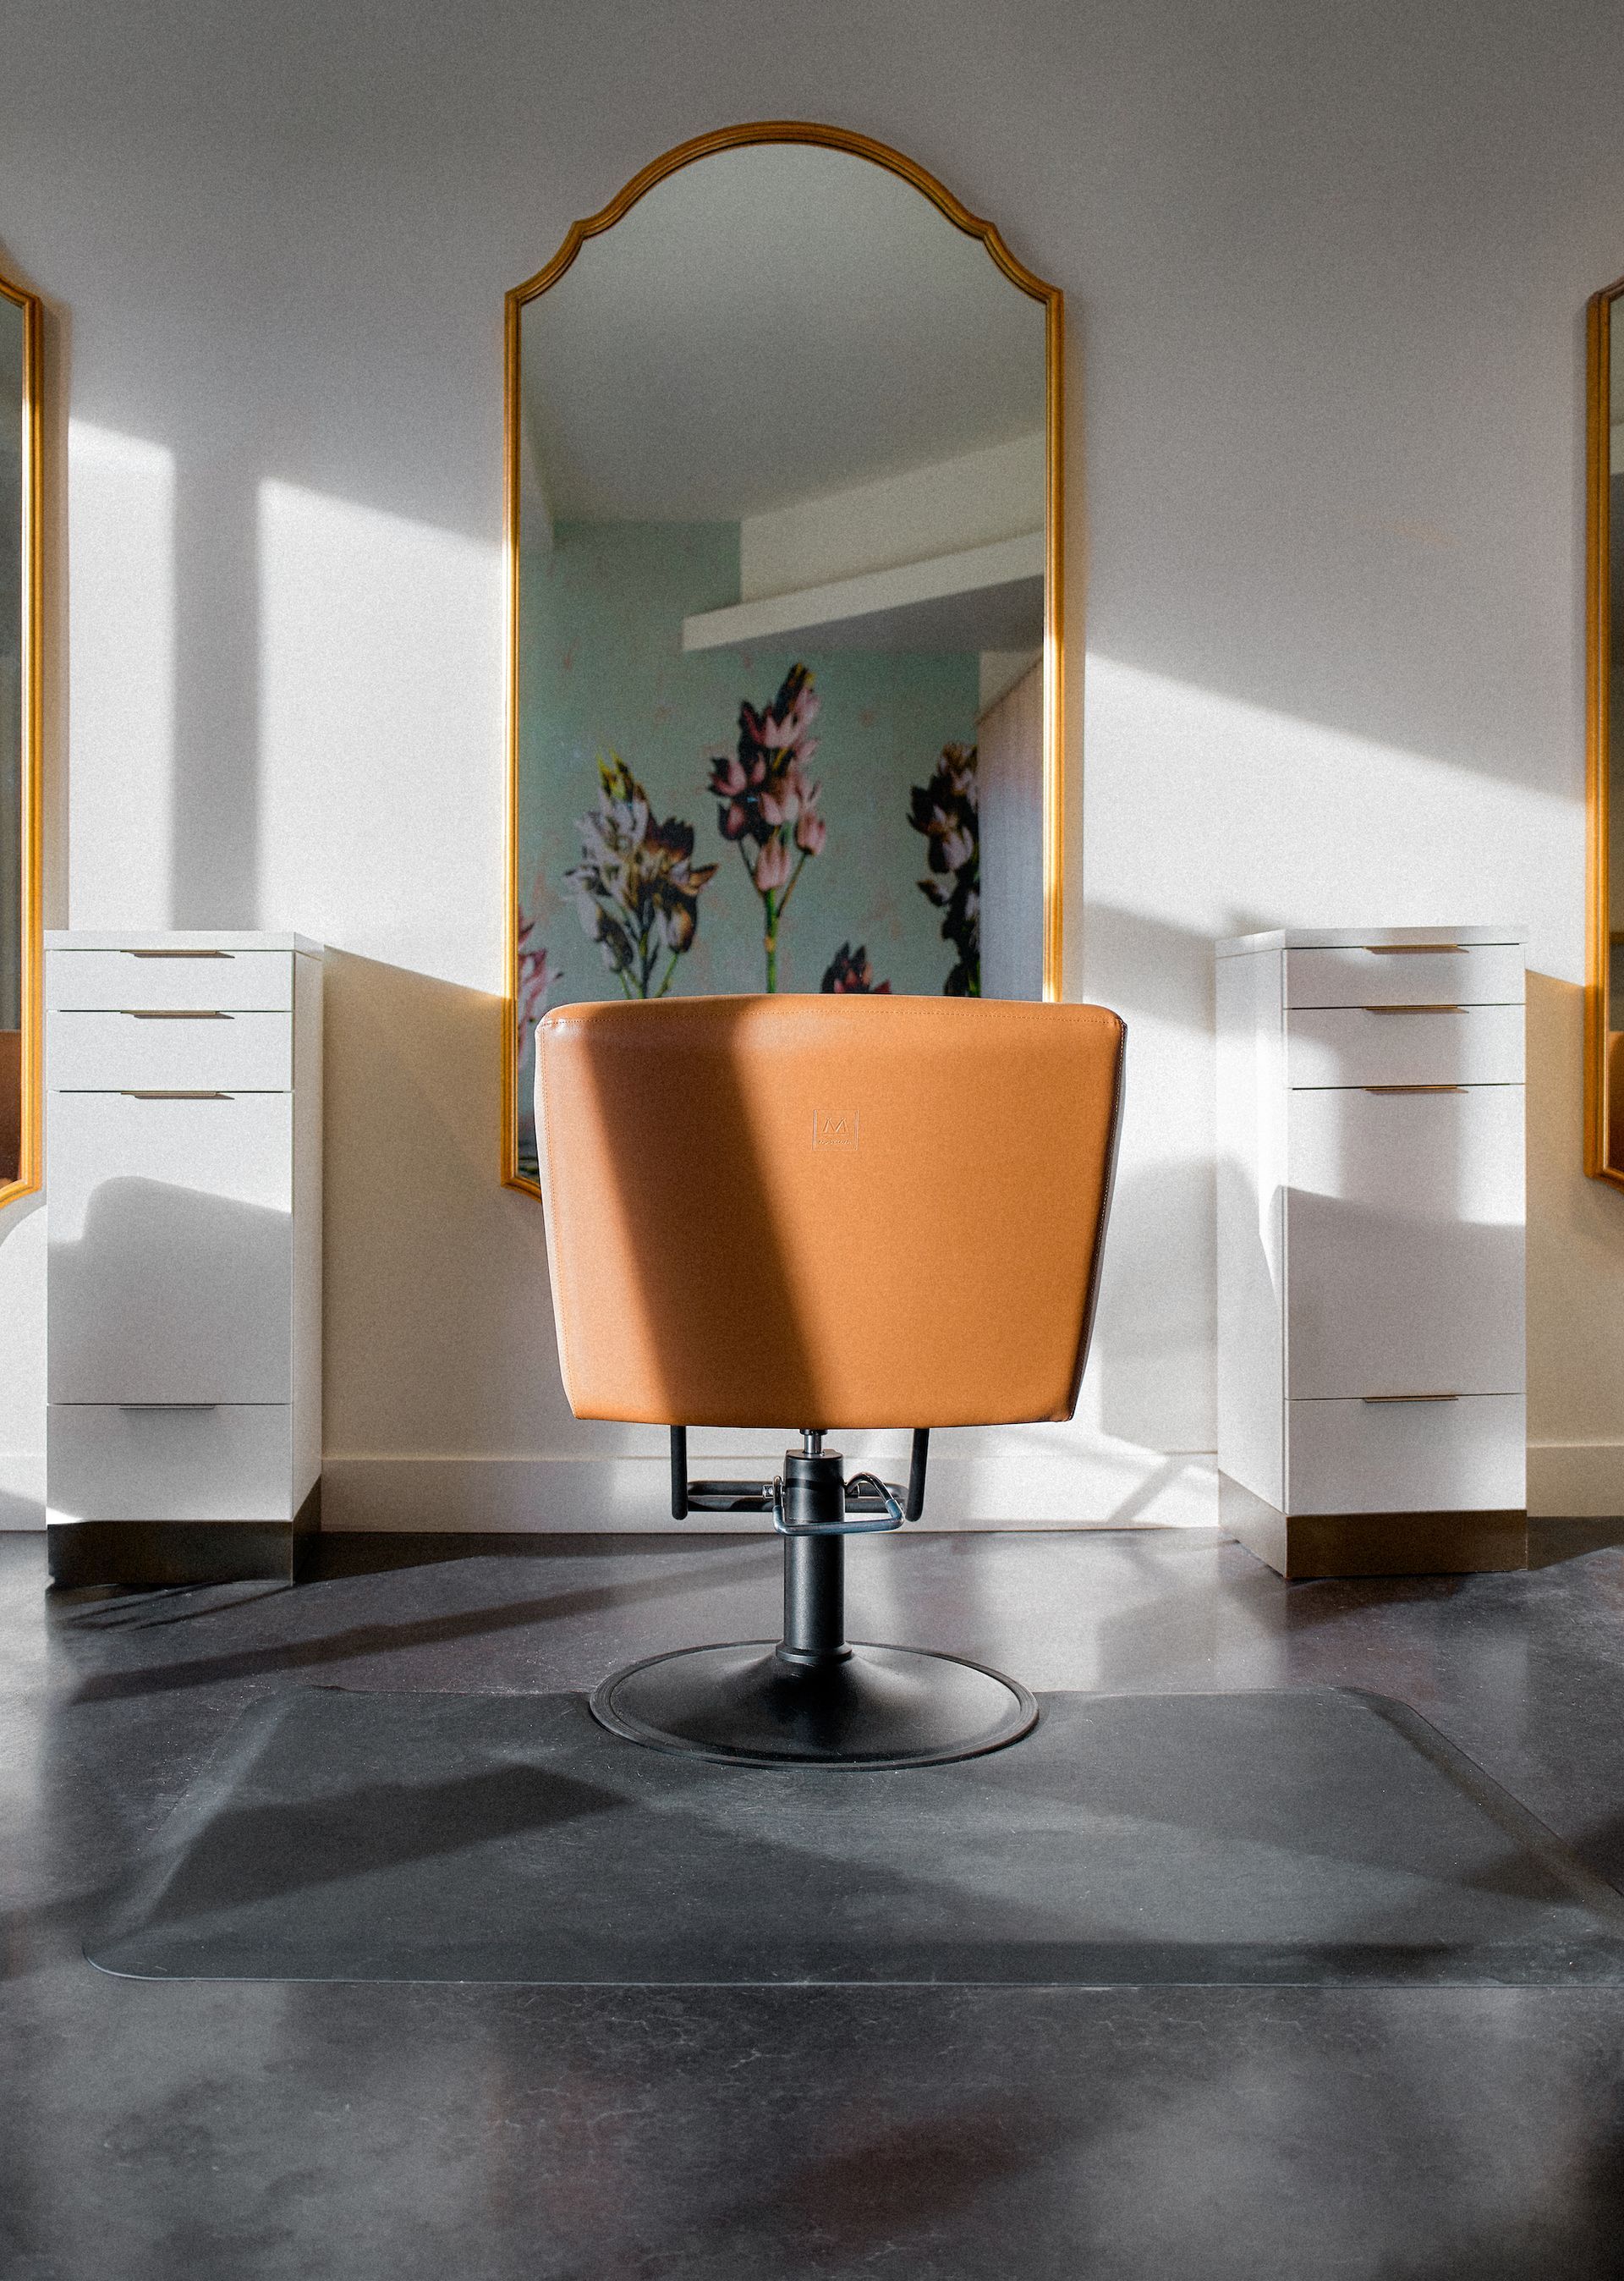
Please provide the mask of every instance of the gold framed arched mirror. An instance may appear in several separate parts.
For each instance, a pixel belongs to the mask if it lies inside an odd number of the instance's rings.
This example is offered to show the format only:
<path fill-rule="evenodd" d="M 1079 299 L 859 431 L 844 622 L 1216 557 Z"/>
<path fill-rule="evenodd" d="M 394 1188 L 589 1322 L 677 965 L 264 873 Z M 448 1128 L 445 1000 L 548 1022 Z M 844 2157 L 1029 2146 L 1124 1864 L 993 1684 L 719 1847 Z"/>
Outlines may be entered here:
<path fill-rule="evenodd" d="M 41 305 L 38 298 L 0 273 L 0 1205 L 40 1186 L 41 925 L 40 916 L 42 558 L 41 442 Z"/>
<path fill-rule="evenodd" d="M 534 1023 L 548 1006 L 582 999 L 769 989 L 1058 997 L 1061 953 L 1062 298 L 922 166 L 864 135 L 801 122 L 758 122 L 702 136 L 655 159 L 507 298 L 505 422 L 509 778 L 504 1179 L 535 1190 L 531 1087 Z"/>

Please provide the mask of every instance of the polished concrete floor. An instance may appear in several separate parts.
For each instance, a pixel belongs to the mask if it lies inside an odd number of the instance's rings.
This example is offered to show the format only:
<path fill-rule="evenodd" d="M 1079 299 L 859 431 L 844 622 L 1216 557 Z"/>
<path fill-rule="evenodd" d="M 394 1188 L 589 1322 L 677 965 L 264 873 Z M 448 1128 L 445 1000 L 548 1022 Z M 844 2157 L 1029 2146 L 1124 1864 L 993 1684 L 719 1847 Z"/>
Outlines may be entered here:
<path fill-rule="evenodd" d="M 286 1686 L 517 1690 L 580 1686 L 647 1649 L 774 1629 L 776 1548 L 755 1538 L 330 1539 L 302 1586 L 46 1596 L 41 1540 L 0 1536 L 0 1825 L 7 1977 L 0 1996 L 0 2272 L 6 2281 L 1546 2281 L 1624 2276 L 1624 1991 L 736 1989 L 571 1991 L 484 1985 L 150 1984 L 99 1976 L 79 1955 L 85 1920 L 243 1704 Z M 1234 1546 L 1171 1534 L 872 1539 L 851 1552 L 853 1635 L 911 1639 L 1008 1666 L 1037 1689 L 1213 1690 L 1330 1682 L 1379 1689 L 1411 1702 L 1616 1883 L 1624 1885 L 1624 1551 L 1571 1529 L 1525 1575 L 1285 1585 Z"/>

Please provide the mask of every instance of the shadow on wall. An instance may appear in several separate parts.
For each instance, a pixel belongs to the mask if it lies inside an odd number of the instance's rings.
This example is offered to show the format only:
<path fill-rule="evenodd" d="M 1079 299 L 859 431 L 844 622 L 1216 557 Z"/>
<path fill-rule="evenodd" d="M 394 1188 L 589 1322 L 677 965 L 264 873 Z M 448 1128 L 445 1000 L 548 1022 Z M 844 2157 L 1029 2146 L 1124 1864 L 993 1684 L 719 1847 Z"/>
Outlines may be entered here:
<path fill-rule="evenodd" d="M 1286 923 L 1252 911 L 1231 909 L 1220 928 L 1194 929 L 1089 899 L 1084 911 L 1085 996 L 1115 1007 L 1130 1024 L 1129 1111 L 1133 1105 L 1131 1025 L 1147 1019 L 1212 1039 L 1215 1027 L 1214 944 L 1220 937 L 1260 932 Z"/>
<path fill-rule="evenodd" d="M 1213 1373 L 1215 1241 L 1214 932 L 1246 933 L 1279 923 L 1254 911 L 1230 909 L 1219 931 L 1197 930 L 1106 903 L 1089 902 L 1085 916 L 1085 996 L 1121 1012 L 1128 1029 L 1122 1164 L 1112 1201 L 1089 1379 L 1102 1431 L 1131 1444 L 1189 1451 L 1210 1450 L 1215 1443 Z"/>
<path fill-rule="evenodd" d="M 209 1402 L 284 1403 L 291 1398 L 288 1323 L 292 1272 L 292 1226 L 290 1212 L 146 1177 L 126 1175 L 96 1184 L 80 1233 L 51 1243 L 51 1306 L 59 1338 L 50 1377 L 55 1399 L 70 1402 L 156 1402 L 179 1398 Z"/>
<path fill-rule="evenodd" d="M 1170 1425 L 1184 1419 L 1177 1446 L 1185 1449 L 1212 1449 L 1215 1176 L 1210 1130 L 1189 1137 L 1189 1160 L 1163 1163 L 1119 1179 L 1112 1197 L 1089 1379 L 1097 1384 L 1100 1428 L 1114 1438 L 1155 1449 L 1167 1446 Z"/>
<path fill-rule="evenodd" d="M 508 1455 L 519 1437 L 525 1450 L 603 1455 L 607 1428 L 576 1426 L 558 1377 L 542 1211 L 535 1198 L 499 1185 L 502 1004 L 497 997 L 331 948 L 327 955 L 325 1001 L 325 1444 L 331 1454 Z"/>
<path fill-rule="evenodd" d="M 1240 265 L 1208 246 L 1163 275 L 1161 290 L 1117 301 L 1110 349 L 1088 371 L 1089 433 L 1120 438 L 1089 485 L 1090 560 L 1110 572 L 1089 579 L 1090 645 L 1141 669 L 1300 719 L 1428 755 L 1460 771 L 1569 792 L 1575 781 L 1573 643 L 1580 601 L 1569 581 L 1582 463 L 1572 421 L 1582 390 L 1584 269 L 1551 262 L 1527 195 L 1490 220 L 1505 186 L 1482 179 L 1471 228 L 1408 236 L 1403 267 L 1371 259 L 1370 229 L 1391 182 L 1366 166 L 1329 198 L 1312 195 L 1313 223 L 1288 253 Z M 1489 283 L 1507 238 L 1533 229 L 1543 248 L 1535 303 L 1512 321 Z M 1284 211 L 1256 157 L 1258 213 Z M 1341 125 L 1309 141 L 1319 166 L 1343 140 Z M 1206 346 L 1199 360 L 1182 352 L 1193 323 Z M 1474 375 L 1470 389 L 1447 384 L 1450 367 Z"/>

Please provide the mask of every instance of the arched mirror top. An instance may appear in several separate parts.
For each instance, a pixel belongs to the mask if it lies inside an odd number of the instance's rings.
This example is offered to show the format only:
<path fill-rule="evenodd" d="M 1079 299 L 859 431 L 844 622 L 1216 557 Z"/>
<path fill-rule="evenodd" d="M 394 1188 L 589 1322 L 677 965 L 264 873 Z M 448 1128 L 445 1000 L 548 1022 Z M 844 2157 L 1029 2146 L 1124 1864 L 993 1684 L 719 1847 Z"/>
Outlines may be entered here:
<path fill-rule="evenodd" d="M 1061 295 L 1013 257 L 997 232 L 906 156 L 842 128 L 762 121 L 696 139 L 648 166 L 507 299 L 506 489 L 510 599 L 509 1017 L 505 1067 L 504 1177 L 535 1185 L 530 1038 L 545 1007 L 582 998 L 764 989 L 1060 994 Z"/>

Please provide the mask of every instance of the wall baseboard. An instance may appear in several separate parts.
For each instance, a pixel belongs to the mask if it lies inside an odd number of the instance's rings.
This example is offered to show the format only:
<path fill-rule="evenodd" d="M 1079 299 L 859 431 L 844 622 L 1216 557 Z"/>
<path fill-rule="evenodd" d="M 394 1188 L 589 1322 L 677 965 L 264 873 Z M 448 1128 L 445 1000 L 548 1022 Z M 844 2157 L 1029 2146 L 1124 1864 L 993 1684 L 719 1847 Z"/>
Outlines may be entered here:
<path fill-rule="evenodd" d="M 1530 1518 L 1609 1518 L 1624 1516 L 1624 1441 L 1564 1442 L 1530 1442 L 1528 1453 L 1528 1508 Z"/>
<path fill-rule="evenodd" d="M 703 1514 L 678 1522 L 668 1515 L 668 1464 L 664 1457 L 489 1458 L 424 1456 L 404 1458 L 327 1455 L 323 1465 L 323 1531 L 412 1530 L 560 1532 L 657 1530 L 757 1533 L 763 1525 L 759 1516 Z M 1210 1455 L 1164 1456 L 1145 1452 L 1138 1480 L 1126 1479 L 1120 1443 L 1107 1456 L 932 1456 L 927 1530 L 1066 1528 L 1135 1526 L 1217 1529 L 1217 1471 Z M 777 1454 L 754 1461 L 730 1457 L 726 1470 L 745 1477 L 775 1469 Z"/>
<path fill-rule="evenodd" d="M 324 1460 L 325 1529 L 597 1530 L 754 1528 L 754 1518 L 707 1515 L 673 1523 L 666 1509 L 666 1463 L 662 1458 L 583 1458 L 339 1456 Z M 1211 1454 L 1138 1452 L 1125 1465 L 1122 1444 L 1112 1443 L 1104 1455 L 954 1457 L 932 1454 L 929 1528 L 1151 1527 L 1211 1528 L 1219 1527 L 1217 1471 Z M 1624 1516 L 1624 1442 L 1531 1443 L 1528 1451 L 1528 1510 L 1531 1519 Z M 43 1530 L 45 1524 L 42 1455 L 0 1451 L 0 1532 Z M 728 1456 L 726 1469 L 750 1473 L 750 1462 Z M 769 1471 L 777 1458 L 764 1455 L 759 1463 Z"/>

